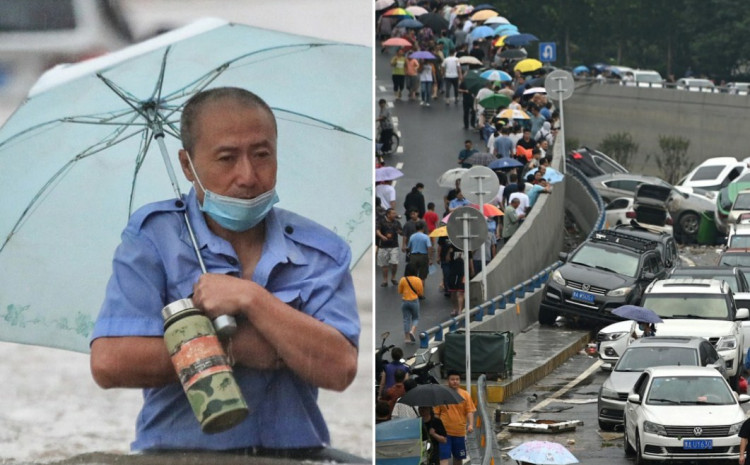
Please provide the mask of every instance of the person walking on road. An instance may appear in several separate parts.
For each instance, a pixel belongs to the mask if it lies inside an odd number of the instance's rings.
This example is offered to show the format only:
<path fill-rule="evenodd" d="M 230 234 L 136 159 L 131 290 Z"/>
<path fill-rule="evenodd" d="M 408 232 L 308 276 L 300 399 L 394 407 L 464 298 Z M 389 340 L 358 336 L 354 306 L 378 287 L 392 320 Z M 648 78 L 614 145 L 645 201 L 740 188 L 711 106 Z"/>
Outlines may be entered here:
<path fill-rule="evenodd" d="M 416 329 L 419 321 L 420 305 L 419 299 L 424 295 L 423 282 L 417 275 L 416 267 L 410 262 L 406 267 L 404 274 L 399 283 L 398 290 L 402 298 L 402 304 L 401 308 L 402 312 L 405 343 L 412 344 L 416 342 Z"/>
<path fill-rule="evenodd" d="M 378 223 L 376 231 L 377 238 L 381 239 L 377 252 L 377 264 L 381 267 L 383 280 L 380 287 L 387 287 L 389 271 L 390 270 L 392 276 L 391 281 L 393 285 L 397 285 L 396 276 L 399 254 L 398 239 L 398 235 L 402 233 L 401 225 L 396 219 L 396 212 L 393 208 L 389 208 L 386 212 L 385 219 Z"/>
<path fill-rule="evenodd" d="M 424 188 L 424 183 L 418 182 L 405 197 L 403 205 L 406 213 L 413 209 L 417 210 L 419 219 L 424 217 L 426 211 L 425 206 L 425 200 L 422 192 Z"/>
<path fill-rule="evenodd" d="M 444 424 L 451 450 L 454 465 L 461 465 L 463 460 L 467 458 L 466 445 L 466 433 L 473 433 L 474 415 L 476 409 L 469 393 L 460 387 L 460 376 L 459 372 L 453 370 L 448 373 L 448 387 L 454 390 L 463 398 L 462 402 L 458 404 L 444 405 L 437 408 L 436 415 Z"/>
<path fill-rule="evenodd" d="M 403 49 L 397 49 L 397 54 L 391 60 L 392 74 L 392 78 L 394 89 L 394 93 L 397 100 L 401 100 L 401 95 L 404 88 L 405 79 L 406 61 Z"/>
<path fill-rule="evenodd" d="M 434 66 L 432 62 L 428 60 L 423 60 L 420 66 L 421 99 L 420 105 L 428 106 L 429 108 L 432 95 L 432 87 L 433 83 L 436 79 L 436 75 Z"/>
<path fill-rule="evenodd" d="M 392 139 L 394 128 L 391 114 L 385 99 L 380 99 L 378 103 L 379 105 L 379 112 L 377 120 L 380 127 L 380 139 L 379 141 L 382 145 L 381 149 L 382 153 L 387 154 L 391 153 L 392 149 Z"/>
<path fill-rule="evenodd" d="M 459 82 L 462 77 L 462 72 L 461 65 L 454 49 L 454 51 L 443 61 L 442 66 L 445 85 L 444 93 L 445 103 L 450 105 L 450 91 L 452 86 L 454 92 L 454 102 L 458 104 L 458 90 Z"/>
<path fill-rule="evenodd" d="M 432 243 L 428 235 L 424 233 L 425 227 L 425 223 L 421 220 L 416 223 L 416 232 L 410 236 L 407 247 L 409 258 L 409 264 L 413 266 L 416 273 L 420 279 L 425 280 L 428 274 L 430 261 L 432 254 Z"/>

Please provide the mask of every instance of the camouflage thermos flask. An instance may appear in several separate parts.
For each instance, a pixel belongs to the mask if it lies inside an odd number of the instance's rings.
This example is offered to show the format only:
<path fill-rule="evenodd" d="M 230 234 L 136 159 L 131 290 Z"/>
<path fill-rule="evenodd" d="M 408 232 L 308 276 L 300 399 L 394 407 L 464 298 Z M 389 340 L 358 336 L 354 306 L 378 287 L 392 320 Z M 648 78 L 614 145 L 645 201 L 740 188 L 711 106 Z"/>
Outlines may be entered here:
<path fill-rule="evenodd" d="M 234 378 L 231 366 L 211 321 L 203 312 L 195 307 L 190 298 L 176 301 L 163 308 L 162 315 L 164 322 L 164 338 L 173 364 L 195 415 L 204 433 L 217 433 L 233 427 L 245 419 L 248 414 L 248 408 L 244 398 Z"/>

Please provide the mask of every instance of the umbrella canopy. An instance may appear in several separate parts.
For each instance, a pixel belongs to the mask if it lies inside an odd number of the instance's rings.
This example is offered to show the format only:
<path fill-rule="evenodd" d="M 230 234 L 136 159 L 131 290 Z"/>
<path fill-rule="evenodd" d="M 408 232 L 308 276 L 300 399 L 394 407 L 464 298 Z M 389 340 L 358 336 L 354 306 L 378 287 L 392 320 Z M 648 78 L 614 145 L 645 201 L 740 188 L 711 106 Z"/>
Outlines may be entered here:
<path fill-rule="evenodd" d="M 475 28 L 470 32 L 470 36 L 475 40 L 496 35 L 494 30 L 490 27 L 486 26 L 480 26 Z"/>
<path fill-rule="evenodd" d="M 403 176 L 403 172 L 394 167 L 388 166 L 384 166 L 375 170 L 376 182 L 390 181 L 399 178 Z"/>
<path fill-rule="evenodd" d="M 503 71 L 494 69 L 490 69 L 481 73 L 480 76 L 485 79 L 491 81 L 511 82 L 514 79 L 507 73 Z"/>
<path fill-rule="evenodd" d="M 490 109 L 495 109 L 503 107 L 507 107 L 511 102 L 511 98 L 504 94 L 495 93 L 481 99 L 478 103 L 483 107 Z"/>
<path fill-rule="evenodd" d="M 515 65 L 514 70 L 523 73 L 527 73 L 535 71 L 541 68 L 543 65 L 541 61 L 531 58 L 527 58 L 520 61 Z"/>
<path fill-rule="evenodd" d="M 437 181 L 438 185 L 441 187 L 454 188 L 456 184 L 456 181 L 460 179 L 463 174 L 469 169 L 465 168 L 452 168 L 441 174 Z"/>
<path fill-rule="evenodd" d="M 475 22 L 481 22 L 495 16 L 500 16 L 497 12 L 490 9 L 483 9 L 479 11 L 474 11 L 470 17 L 471 20 Z"/>
<path fill-rule="evenodd" d="M 476 152 L 468 157 L 464 162 L 474 165 L 479 165 L 486 166 L 496 159 L 496 158 L 493 154 L 485 152 Z"/>
<path fill-rule="evenodd" d="M 525 111 L 518 109 L 505 109 L 496 115 L 496 118 L 504 118 L 509 120 L 512 119 L 522 119 L 520 120 L 530 119 L 530 117 Z"/>
<path fill-rule="evenodd" d="M 500 170 L 509 169 L 519 167 L 523 167 L 524 165 L 518 161 L 513 158 L 501 158 L 494 161 L 488 165 L 488 168 L 495 170 L 499 169 Z"/>
<path fill-rule="evenodd" d="M 494 205 L 487 203 L 486 202 L 481 210 L 484 216 L 490 218 L 498 216 L 504 216 L 504 214 L 499 208 Z M 470 204 L 470 207 L 474 208 L 479 210 L 479 204 Z"/>
<path fill-rule="evenodd" d="M 404 9 L 415 17 L 429 13 L 426 9 L 420 6 L 419 6 L 413 5 L 415 6 L 410 6 Z"/>
<path fill-rule="evenodd" d="M 444 237 L 448 236 L 447 227 L 448 226 L 440 226 L 442 227 L 435 228 L 429 235 L 429 237 L 433 238 L 440 237 Z"/>
<path fill-rule="evenodd" d="M 502 16 L 497 15 L 499 16 L 494 16 L 485 20 L 483 25 L 489 25 L 487 26 L 505 24 L 510 24 L 509 20 Z"/>
<path fill-rule="evenodd" d="M 573 74 L 578 75 L 584 73 L 588 73 L 591 71 L 590 70 L 587 66 L 583 65 L 578 65 L 580 66 L 576 66 L 573 70 Z"/>
<path fill-rule="evenodd" d="M 507 45 L 516 46 L 524 46 L 534 41 L 540 40 L 535 35 L 526 33 L 521 34 L 513 35 L 507 38 L 505 42 Z"/>
<path fill-rule="evenodd" d="M 473 12 L 475 12 L 483 10 L 492 10 L 497 11 L 497 7 L 493 5 L 485 3 L 483 4 L 477 5 L 473 7 Z"/>
<path fill-rule="evenodd" d="M 398 27 L 410 29 L 419 29 L 425 26 L 419 21 L 410 17 L 408 18 L 403 19 L 396 24 L 396 27 Z"/>
<path fill-rule="evenodd" d="M 527 95 L 542 94 L 546 94 L 547 92 L 546 88 L 542 87 L 532 87 L 525 90 L 524 89 L 523 95 Z"/>
<path fill-rule="evenodd" d="M 417 51 L 410 54 L 410 58 L 423 59 L 435 59 L 436 57 L 435 55 L 428 51 L 424 50 L 419 50 L 421 51 Z"/>
<path fill-rule="evenodd" d="M 396 1 L 394 0 L 376 0 L 375 4 L 375 8 L 377 12 L 378 11 L 384 10 L 391 7 L 395 5 Z"/>
<path fill-rule="evenodd" d="M 473 10 L 473 6 L 466 4 L 459 4 L 459 5 L 454 6 L 453 11 L 457 16 L 461 16 L 470 14 Z"/>
<path fill-rule="evenodd" d="M 498 26 L 494 26 L 494 30 L 496 35 L 503 35 L 518 34 L 519 32 L 517 26 L 507 23 L 509 24 L 501 24 Z"/>
<path fill-rule="evenodd" d="M 226 86 L 246 87 L 265 99 L 276 116 L 278 133 L 278 206 L 304 214 L 338 232 L 351 245 L 354 264 L 372 242 L 366 231 L 370 226 L 372 193 L 371 119 L 361 108 L 369 108 L 372 93 L 370 79 L 355 79 L 337 88 L 337 94 L 348 103 L 342 108 L 330 99 L 330 84 L 354 68 L 364 77 L 372 74 L 371 49 L 210 19 L 175 30 L 114 53 L 49 71 L 34 85 L 27 99 L 0 130 L 0 165 L 3 169 L 0 233 L 0 306 L 16 316 L 0 320 L 0 339 L 87 352 L 93 324 L 100 307 L 111 270 L 111 258 L 131 214 L 143 204 L 177 197 L 175 190 L 189 191 L 190 182 L 169 174 L 181 144 L 178 134 L 182 107 L 191 96 L 207 88 Z M 300 187 L 313 179 L 322 186 L 337 186 L 326 201 L 324 192 L 300 196 Z M 279 86 L 298 65 L 311 73 L 293 88 Z M 338 205 L 333 211 L 320 212 L 319 201 Z"/>
<path fill-rule="evenodd" d="M 528 54 L 526 50 L 522 48 L 517 49 L 515 48 L 509 48 L 511 49 L 502 50 L 499 55 L 502 59 L 514 60 L 516 59 L 521 60 L 526 58 Z"/>
<path fill-rule="evenodd" d="M 463 398 L 454 390 L 446 386 L 438 384 L 425 384 L 414 387 L 401 397 L 398 402 L 407 405 L 418 407 L 423 407 L 454 404 L 458 404 L 463 402 Z"/>
<path fill-rule="evenodd" d="M 466 55 L 459 58 L 459 62 L 462 64 L 479 66 L 483 65 L 482 61 L 475 57 L 470 55 Z"/>
<path fill-rule="evenodd" d="M 644 323 L 662 323 L 663 321 L 661 317 L 652 310 L 647 308 L 633 305 L 624 305 L 612 310 L 612 313 L 626 319 Z"/>
<path fill-rule="evenodd" d="M 392 8 L 384 13 L 383 16 L 394 17 L 414 18 L 413 17 L 413 15 L 404 9 L 402 8 Z"/>
<path fill-rule="evenodd" d="M 483 78 L 474 70 L 469 70 L 464 77 L 464 82 L 467 88 L 472 94 L 476 95 L 480 89 L 486 86 L 489 81 Z"/>
<path fill-rule="evenodd" d="M 522 444 L 509 451 L 508 455 L 515 460 L 534 464 L 547 465 L 564 465 L 568 464 L 579 463 L 579 461 L 569 450 L 559 443 L 547 441 L 530 441 Z"/>
<path fill-rule="evenodd" d="M 545 172 L 544 179 L 548 181 L 550 184 L 554 184 L 560 182 L 564 179 L 564 175 L 555 169 L 548 166 Z M 528 175 L 533 174 L 539 169 L 535 168 L 530 170 L 526 173 Z"/>
<path fill-rule="evenodd" d="M 443 30 L 448 30 L 449 26 L 448 21 L 444 17 L 439 14 L 435 13 L 428 13 L 420 15 L 417 19 L 427 27 L 431 29 L 435 34 L 439 34 Z"/>
<path fill-rule="evenodd" d="M 401 37 L 392 37 L 381 43 L 383 44 L 381 45 L 388 46 L 411 47 L 413 45 L 409 41 Z"/>

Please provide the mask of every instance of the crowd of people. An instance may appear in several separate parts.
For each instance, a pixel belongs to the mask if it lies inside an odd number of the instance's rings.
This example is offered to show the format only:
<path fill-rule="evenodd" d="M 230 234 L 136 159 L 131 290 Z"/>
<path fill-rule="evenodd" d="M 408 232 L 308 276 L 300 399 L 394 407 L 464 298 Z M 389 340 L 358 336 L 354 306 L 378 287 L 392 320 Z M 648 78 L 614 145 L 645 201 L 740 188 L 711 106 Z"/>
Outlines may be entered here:
<path fill-rule="evenodd" d="M 488 203 L 495 207 L 486 217 L 488 229 L 484 257 L 479 253 L 466 253 L 451 242 L 442 226 L 451 212 L 470 203 L 463 195 L 459 178 L 442 199 L 442 212 L 438 211 L 441 199 L 425 199 L 423 182 L 417 182 L 403 199 L 398 199 L 392 181 L 376 182 L 376 233 L 377 265 L 381 271 L 380 288 L 396 287 L 401 298 L 404 344 L 415 344 L 420 317 L 428 286 L 437 286 L 443 295 L 451 298 L 451 316 L 456 317 L 464 310 L 464 283 L 482 271 L 484 263 L 489 263 L 516 232 L 541 195 L 551 192 L 556 173 L 549 167 L 554 142 L 560 127 L 559 114 L 539 84 L 547 70 L 543 67 L 524 73 L 514 69 L 518 59 L 505 58 L 513 47 L 496 44 L 496 37 L 472 39 L 471 31 L 482 24 L 471 20 L 471 13 L 457 14 L 439 2 L 419 2 L 420 6 L 445 17 L 448 27 L 440 30 L 395 27 L 403 17 L 379 15 L 378 34 L 382 42 L 399 36 L 411 45 L 392 48 L 386 43 L 379 52 L 392 55 L 390 61 L 394 100 L 426 107 L 442 101 L 446 106 L 462 104 L 462 121 L 466 136 L 462 148 L 457 148 L 455 163 L 444 168 L 469 168 L 477 162 L 477 155 L 488 154 L 483 165 L 502 159 L 504 167 L 495 170 L 500 186 L 496 195 Z M 447 421 L 440 409 L 422 412 L 429 436 L 437 442 L 434 464 L 452 456 L 441 439 L 459 433 L 458 428 L 435 426 L 434 419 Z M 403 390 L 393 376 L 392 384 L 383 380 L 377 417 L 381 421 L 391 417 L 399 407 L 395 400 L 409 388 L 408 367 L 404 369 Z M 380 99 L 377 120 L 381 129 L 380 143 L 388 144 L 395 124 L 387 100 Z M 492 69 L 504 71 L 513 78 L 508 81 L 482 80 L 477 87 L 474 69 L 481 71 Z M 504 95 L 508 105 L 499 106 L 479 103 L 496 94 Z M 427 283 L 427 276 L 443 274 L 436 284 Z M 419 51 L 429 51 L 435 58 L 419 58 Z M 468 261 L 469 276 L 465 275 L 464 259 Z M 463 433 L 471 422 L 464 418 Z M 440 311 L 446 306 L 439 303 L 434 307 Z M 402 261 L 405 265 L 399 277 L 399 265 Z M 430 110 L 425 108 L 425 118 L 429 118 Z M 461 456 L 459 450 L 454 450 L 454 457 Z M 482 63 L 472 67 L 470 61 Z M 461 59 L 468 56 L 477 60 Z"/>

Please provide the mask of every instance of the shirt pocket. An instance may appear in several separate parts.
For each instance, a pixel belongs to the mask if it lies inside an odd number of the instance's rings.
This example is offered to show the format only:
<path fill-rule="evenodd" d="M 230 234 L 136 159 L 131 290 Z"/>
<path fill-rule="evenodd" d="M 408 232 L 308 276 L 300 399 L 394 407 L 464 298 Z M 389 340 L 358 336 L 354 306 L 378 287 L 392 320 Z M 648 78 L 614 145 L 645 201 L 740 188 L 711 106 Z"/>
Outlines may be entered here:
<path fill-rule="evenodd" d="M 276 291 L 272 292 L 273 295 L 286 304 L 298 310 L 302 310 L 302 300 L 300 292 L 298 289 L 291 289 L 289 290 L 284 290 Z"/>

